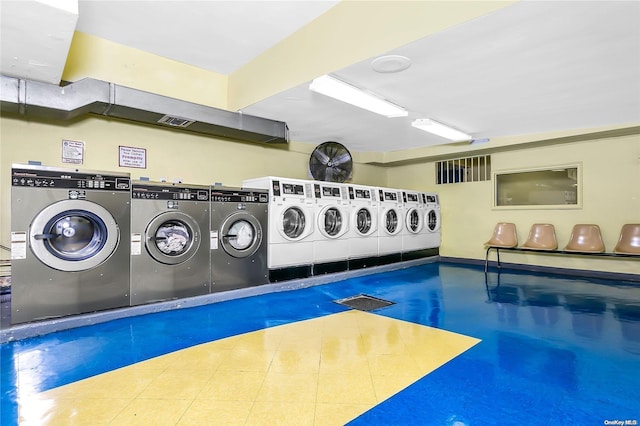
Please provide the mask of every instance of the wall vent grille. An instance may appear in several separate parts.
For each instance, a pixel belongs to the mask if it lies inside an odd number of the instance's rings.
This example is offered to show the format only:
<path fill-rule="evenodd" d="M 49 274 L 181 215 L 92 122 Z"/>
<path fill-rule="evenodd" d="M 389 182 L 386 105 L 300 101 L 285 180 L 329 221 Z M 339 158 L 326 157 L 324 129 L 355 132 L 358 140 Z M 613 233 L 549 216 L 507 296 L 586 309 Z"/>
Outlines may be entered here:
<path fill-rule="evenodd" d="M 471 182 L 484 181 L 491 180 L 491 155 L 483 155 L 481 156 L 476 156 L 445 160 L 436 162 L 436 184 L 445 184 Z"/>

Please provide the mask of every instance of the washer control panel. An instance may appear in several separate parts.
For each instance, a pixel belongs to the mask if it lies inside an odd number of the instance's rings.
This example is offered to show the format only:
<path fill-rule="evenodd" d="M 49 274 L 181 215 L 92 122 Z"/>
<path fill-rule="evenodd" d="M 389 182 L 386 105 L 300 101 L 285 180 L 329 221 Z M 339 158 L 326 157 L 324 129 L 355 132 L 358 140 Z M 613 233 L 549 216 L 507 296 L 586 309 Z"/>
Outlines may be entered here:
<path fill-rule="evenodd" d="M 131 195 L 132 199 L 151 200 L 187 201 L 202 202 L 208 202 L 210 198 L 209 188 L 205 187 L 192 187 L 181 185 L 156 185 L 134 182 L 132 186 Z"/>
<path fill-rule="evenodd" d="M 356 199 L 358 200 L 362 200 L 371 201 L 372 197 L 372 191 L 369 189 L 355 188 L 349 185 L 348 190 L 349 198 L 352 200 Z"/>
<path fill-rule="evenodd" d="M 84 190 L 129 191 L 131 186 L 129 177 L 96 173 L 54 170 L 55 169 L 28 169 L 12 168 L 12 186 L 21 187 L 46 188 L 52 188 Z"/>
<path fill-rule="evenodd" d="M 268 204 L 268 192 L 264 191 L 239 189 L 220 189 L 213 187 L 211 189 L 211 202 L 227 202 L 253 204 Z"/>

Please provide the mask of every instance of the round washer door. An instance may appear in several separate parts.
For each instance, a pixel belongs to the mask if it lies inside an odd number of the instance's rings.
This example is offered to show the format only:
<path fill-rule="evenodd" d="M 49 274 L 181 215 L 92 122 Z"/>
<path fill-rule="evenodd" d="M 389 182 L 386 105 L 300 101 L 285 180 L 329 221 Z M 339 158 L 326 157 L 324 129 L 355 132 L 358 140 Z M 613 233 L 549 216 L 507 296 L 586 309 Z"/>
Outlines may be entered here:
<path fill-rule="evenodd" d="M 323 236 L 330 238 L 338 238 L 346 232 L 346 217 L 342 211 L 342 210 L 334 206 L 328 206 L 322 209 L 318 217 L 318 222 L 319 229 Z"/>
<path fill-rule="evenodd" d="M 422 230 L 423 226 L 423 220 L 418 209 L 414 208 L 410 208 L 406 215 L 406 227 L 410 234 L 418 234 Z"/>
<path fill-rule="evenodd" d="M 370 209 L 365 207 L 360 207 L 355 213 L 353 217 L 353 225 L 355 229 L 357 234 L 361 236 L 366 236 L 370 235 L 376 231 L 376 217 L 372 213 Z"/>
<path fill-rule="evenodd" d="M 399 233 L 401 228 L 400 218 L 396 209 L 392 208 L 386 210 L 383 216 L 383 224 L 380 225 L 388 235 L 395 235 Z"/>
<path fill-rule="evenodd" d="M 151 257 L 157 261 L 164 264 L 174 265 L 182 263 L 190 259 L 197 251 L 199 247 L 201 239 L 201 231 L 196 221 L 190 216 L 181 212 L 164 212 L 157 216 L 149 222 L 146 231 L 146 248 Z"/>
<path fill-rule="evenodd" d="M 29 237 L 31 249 L 34 254 L 41 262 L 50 267 L 62 271 L 68 272 L 81 271 L 91 269 L 101 264 L 111 256 L 117 247 L 120 238 L 118 225 L 112 215 L 103 207 L 98 204 L 85 200 L 64 200 L 48 206 L 35 217 L 29 228 Z"/>
<path fill-rule="evenodd" d="M 245 212 L 235 212 L 225 219 L 221 227 L 222 240 L 221 244 L 226 253 L 236 258 L 244 258 L 253 255 L 259 248 L 261 244 L 263 236 L 262 228 L 258 220 L 252 214 Z"/>
<path fill-rule="evenodd" d="M 440 228 L 440 210 L 432 207 L 427 209 L 425 216 L 426 226 L 429 232 L 437 232 Z"/>
<path fill-rule="evenodd" d="M 310 225 L 304 212 L 300 207 L 292 206 L 285 209 L 280 216 L 278 224 L 278 230 L 285 239 L 292 241 L 296 241 L 300 240 L 309 234 L 308 228 Z"/>

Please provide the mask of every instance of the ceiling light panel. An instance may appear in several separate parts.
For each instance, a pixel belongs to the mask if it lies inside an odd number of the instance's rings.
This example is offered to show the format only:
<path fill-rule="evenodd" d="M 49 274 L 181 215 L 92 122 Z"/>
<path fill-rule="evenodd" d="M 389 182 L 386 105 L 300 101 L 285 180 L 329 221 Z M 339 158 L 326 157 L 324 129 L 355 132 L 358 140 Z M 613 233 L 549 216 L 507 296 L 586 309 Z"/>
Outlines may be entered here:
<path fill-rule="evenodd" d="M 381 98 L 342 81 L 327 75 L 325 75 L 313 80 L 309 87 L 311 91 L 325 95 L 341 101 L 370 111 L 388 117 L 402 117 L 408 115 L 408 111 L 405 109 Z"/>
<path fill-rule="evenodd" d="M 438 122 L 430 119 L 417 119 L 412 122 L 412 126 L 424 131 L 440 136 L 453 141 L 467 141 L 472 139 L 472 136 L 463 132 Z"/>

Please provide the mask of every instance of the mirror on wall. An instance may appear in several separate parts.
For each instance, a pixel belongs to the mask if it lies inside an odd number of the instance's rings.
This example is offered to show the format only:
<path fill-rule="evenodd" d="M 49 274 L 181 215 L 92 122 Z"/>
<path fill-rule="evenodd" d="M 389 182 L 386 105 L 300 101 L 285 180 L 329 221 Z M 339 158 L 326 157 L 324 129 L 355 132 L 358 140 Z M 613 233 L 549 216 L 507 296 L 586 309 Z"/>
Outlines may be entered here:
<path fill-rule="evenodd" d="M 580 208 L 582 203 L 581 196 L 581 170 L 580 165 L 564 165 L 538 169 L 513 170 L 494 173 L 494 207 L 499 208 Z"/>

